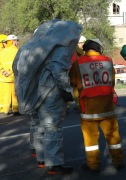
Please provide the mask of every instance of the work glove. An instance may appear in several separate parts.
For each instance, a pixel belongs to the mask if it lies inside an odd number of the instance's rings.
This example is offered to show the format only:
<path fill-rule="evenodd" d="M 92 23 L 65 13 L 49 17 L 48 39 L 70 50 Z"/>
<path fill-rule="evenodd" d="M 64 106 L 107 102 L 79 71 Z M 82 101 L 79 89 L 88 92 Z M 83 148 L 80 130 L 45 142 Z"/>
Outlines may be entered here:
<path fill-rule="evenodd" d="M 63 98 L 65 102 L 73 101 L 74 100 L 71 92 L 68 92 L 64 90 L 61 90 L 61 93 Z"/>

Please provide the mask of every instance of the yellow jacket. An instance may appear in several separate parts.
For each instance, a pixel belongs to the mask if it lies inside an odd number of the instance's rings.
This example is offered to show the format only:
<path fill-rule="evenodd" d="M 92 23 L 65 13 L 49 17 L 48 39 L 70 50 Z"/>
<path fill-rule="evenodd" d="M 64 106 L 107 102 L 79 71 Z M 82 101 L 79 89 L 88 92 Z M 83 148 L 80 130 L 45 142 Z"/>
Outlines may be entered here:
<path fill-rule="evenodd" d="M 12 45 L 8 47 L 7 47 L 1 51 L 0 52 L 0 75 L 2 79 L 3 82 L 14 82 L 14 76 L 12 68 L 12 65 L 15 57 L 18 50 L 18 48 L 16 46 Z M 3 74 L 4 71 L 7 71 L 9 74 L 8 78 L 7 76 L 6 78 Z"/>
<path fill-rule="evenodd" d="M 84 51 L 77 46 L 76 53 L 79 58 L 81 56 L 84 55 Z"/>
<path fill-rule="evenodd" d="M 115 107 L 112 100 L 113 99 L 113 95 L 108 95 L 104 96 L 90 97 L 85 97 L 83 98 L 83 102 L 85 106 L 85 112 L 81 112 L 83 113 L 88 114 L 95 114 L 107 112 L 113 111 L 115 108 Z M 69 73 L 70 77 L 70 80 L 73 87 L 77 87 L 77 88 L 79 92 L 79 94 L 80 94 L 83 88 L 82 85 L 81 77 L 78 65 L 78 62 L 76 61 L 74 61 L 71 68 Z M 97 55 L 101 55 L 97 52 L 94 51 L 90 52 L 89 52 L 84 55 L 86 55 L 90 56 L 95 55 L 95 56 Z M 114 69 L 113 67 L 113 88 L 114 86 L 115 78 Z"/>

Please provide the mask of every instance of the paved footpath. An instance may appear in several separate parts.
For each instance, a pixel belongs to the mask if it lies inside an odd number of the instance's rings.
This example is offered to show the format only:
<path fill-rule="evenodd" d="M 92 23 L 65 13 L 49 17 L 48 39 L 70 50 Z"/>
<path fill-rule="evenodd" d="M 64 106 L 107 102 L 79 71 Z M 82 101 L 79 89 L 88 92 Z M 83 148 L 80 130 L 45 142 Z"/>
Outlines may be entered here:
<path fill-rule="evenodd" d="M 114 168 L 111 162 L 104 138 L 102 132 L 99 141 L 101 153 L 101 171 L 98 173 L 91 173 L 87 171 L 83 171 L 80 167 L 81 164 L 86 161 L 83 143 L 83 140 L 80 127 L 80 119 L 79 112 L 74 109 L 74 104 L 72 104 L 68 114 L 65 119 L 63 123 L 64 145 L 65 158 L 66 164 L 74 166 L 74 171 L 69 175 L 57 175 L 51 176 L 47 175 L 46 169 L 37 168 L 36 158 L 31 157 L 29 145 L 29 127 L 30 119 L 28 115 L 20 116 L 12 116 L 5 117 L 0 114 L 0 180 L 107 180 L 126 180 L 126 168 L 122 169 L 123 170 L 118 171 Z M 120 134 L 121 134 L 125 157 L 126 157 L 126 105 L 126 99 L 125 95 L 117 92 L 119 99 L 120 105 L 117 109 L 120 130 Z M 125 159 L 126 164 L 126 158 Z"/>
<path fill-rule="evenodd" d="M 126 88 L 122 89 L 115 89 L 117 94 L 120 96 L 126 96 Z"/>

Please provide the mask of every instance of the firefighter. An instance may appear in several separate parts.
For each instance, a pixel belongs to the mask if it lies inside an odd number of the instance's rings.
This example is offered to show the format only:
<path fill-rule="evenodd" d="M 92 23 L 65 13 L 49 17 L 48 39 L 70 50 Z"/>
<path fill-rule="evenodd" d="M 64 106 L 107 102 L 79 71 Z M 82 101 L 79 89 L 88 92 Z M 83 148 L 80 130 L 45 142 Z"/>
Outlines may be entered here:
<path fill-rule="evenodd" d="M 2 82 L 1 73 L 0 74 L 0 113 L 3 113 L 3 109 L 2 104 L 3 100 L 2 99 L 3 95 L 3 91 L 2 84 L 3 86 Z M 3 34 L 0 34 L 0 53 L 2 49 L 3 50 L 6 46 L 6 41 L 7 35 Z M 0 68 L 1 70 L 1 66 L 0 64 Z"/>
<path fill-rule="evenodd" d="M 77 60 L 80 56 L 84 55 L 83 46 L 84 42 L 85 44 L 86 38 L 85 37 L 81 35 L 80 37 L 76 51 L 73 56 L 71 60 L 71 64 L 72 63 Z M 78 96 L 79 96 L 77 87 L 73 87 L 73 91 L 74 99 L 78 110 L 79 109 L 80 111 L 79 100 Z M 68 112 L 68 110 L 70 105 L 68 104 L 69 105 L 67 109 Z"/>
<path fill-rule="evenodd" d="M 80 37 L 76 51 L 73 56 L 71 60 L 71 64 L 72 63 L 79 57 L 83 55 L 84 55 L 83 46 L 83 45 L 86 40 L 87 39 L 83 36 L 80 36 Z"/>
<path fill-rule="evenodd" d="M 13 68 L 15 76 L 16 93 L 17 93 L 19 105 L 19 112 L 23 114 L 31 114 L 31 119 L 36 125 L 32 124 L 31 130 L 33 133 L 33 138 L 34 143 L 32 147 L 35 145 L 36 157 L 39 167 L 46 167 L 48 174 L 62 174 L 71 173 L 74 169 L 71 167 L 67 167 L 64 159 L 63 140 L 62 123 L 64 119 L 66 111 L 67 102 L 71 100 L 72 96 L 71 94 L 72 90 L 68 73 L 68 71 L 70 64 L 70 60 L 74 53 L 76 49 L 80 34 L 82 30 L 81 26 L 74 22 L 69 21 L 65 21 L 55 18 L 55 19 L 45 22 L 40 25 L 37 30 L 27 43 L 20 49 L 16 56 L 13 64 Z M 33 119 L 38 117 L 38 119 L 34 120 Z M 35 127 L 35 133 L 33 132 Z M 37 116 L 34 114 L 37 113 Z"/>
<path fill-rule="evenodd" d="M 14 80 L 14 76 L 12 68 L 12 64 L 16 54 L 18 50 L 18 48 L 14 45 L 13 44 L 13 40 L 17 38 L 17 36 L 13 35 L 9 35 L 6 40 L 7 46 L 6 44 L 6 48 L 1 51 L 0 55 L 0 59 L 1 71 L 0 70 L 2 81 L 2 88 L 4 92 L 3 97 L 3 113 L 7 115 L 9 114 L 10 108 L 11 108 L 13 113 L 16 115 L 18 112 L 18 105 L 17 98 L 15 94 Z"/>
<path fill-rule="evenodd" d="M 7 41 L 7 45 L 8 47 L 12 45 L 13 45 L 17 47 L 18 47 L 19 37 L 15 35 L 11 34 L 9 36 L 8 34 Z"/>
<path fill-rule="evenodd" d="M 118 126 L 117 118 L 115 112 L 115 103 L 117 106 L 117 97 L 114 90 L 114 84 L 115 82 L 114 77 L 115 77 L 112 60 L 110 58 L 103 55 L 103 50 L 102 45 L 99 39 L 90 39 L 92 40 L 87 40 L 83 46 L 83 51 L 85 51 L 85 55 L 80 57 L 77 61 L 74 62 L 72 67 L 70 71 L 70 77 L 72 85 L 77 87 L 79 92 L 80 105 L 81 109 L 81 129 L 83 134 L 86 156 L 87 160 L 87 164 L 82 166 L 83 168 L 97 172 L 100 170 L 100 153 L 98 141 L 100 133 L 98 127 L 100 126 L 104 134 L 114 166 L 118 169 L 124 167 L 124 156 Z"/>
<path fill-rule="evenodd" d="M 80 54 L 79 51 L 77 51 L 78 56 L 80 56 L 83 55 L 85 53 L 83 52 L 83 45 L 85 42 L 86 41 L 86 38 L 84 36 L 81 35 L 78 44 L 79 49 L 82 50 L 82 51 L 80 51 Z M 77 49 L 78 50 L 78 49 Z"/>

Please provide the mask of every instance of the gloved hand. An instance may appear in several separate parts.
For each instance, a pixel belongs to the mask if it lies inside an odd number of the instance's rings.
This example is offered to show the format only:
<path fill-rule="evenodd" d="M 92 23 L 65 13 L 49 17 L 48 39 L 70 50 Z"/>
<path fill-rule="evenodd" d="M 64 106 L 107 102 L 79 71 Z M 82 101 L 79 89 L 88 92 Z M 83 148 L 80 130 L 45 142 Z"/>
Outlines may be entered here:
<path fill-rule="evenodd" d="M 71 92 L 68 92 L 64 90 L 61 90 L 61 93 L 63 98 L 65 102 L 73 101 L 74 100 Z"/>

